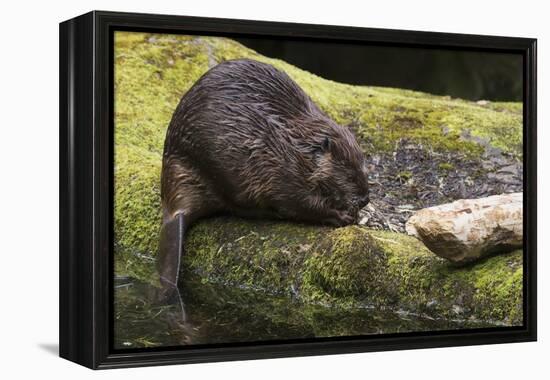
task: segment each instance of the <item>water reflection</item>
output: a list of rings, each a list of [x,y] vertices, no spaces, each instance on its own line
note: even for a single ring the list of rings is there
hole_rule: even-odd
[[[268,295],[258,291],[202,282],[198,278],[187,275],[186,280],[181,289],[181,294],[185,304],[186,318],[182,318],[182,311],[178,302],[172,305],[153,305],[150,301],[154,288],[148,284],[132,279],[119,279],[115,281],[115,311],[114,344],[117,349],[239,342],[341,336],[347,336],[418,331],[428,331],[482,327],[490,327],[491,325],[474,322],[438,320],[399,313],[362,308],[331,308],[319,305],[304,304],[285,296]]]

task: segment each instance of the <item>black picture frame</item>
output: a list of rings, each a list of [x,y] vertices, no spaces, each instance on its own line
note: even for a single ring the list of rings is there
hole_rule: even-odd
[[[532,341],[536,340],[537,317],[536,298],[536,186],[536,39],[376,29],[160,15],[94,11],[60,23],[60,306],[60,356],[93,369],[314,355]],[[356,337],[225,345],[202,347],[188,347],[121,352],[113,352],[109,335],[112,316],[113,142],[113,34],[114,30],[144,31],[170,33],[199,33],[215,35],[266,36],[280,38],[301,38],[331,41],[363,42],[406,47],[432,47],[518,53],[523,56],[524,208],[524,326],[514,327]]]

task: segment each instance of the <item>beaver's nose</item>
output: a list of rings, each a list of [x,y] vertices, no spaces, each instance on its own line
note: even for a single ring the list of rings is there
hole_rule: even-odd
[[[369,197],[370,196],[366,195],[362,197],[359,202],[359,207],[362,208],[366,206],[370,201]]]

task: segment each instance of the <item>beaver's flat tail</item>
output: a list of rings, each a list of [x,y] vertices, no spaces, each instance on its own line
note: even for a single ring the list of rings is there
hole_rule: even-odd
[[[174,298],[181,304],[181,298],[179,294],[178,285],[180,266],[181,260],[183,253],[183,245],[185,230],[184,214],[180,213],[171,219],[163,223],[160,234],[160,240],[158,257],[157,262],[157,268],[159,273],[161,288],[157,301],[164,303],[173,303]]]

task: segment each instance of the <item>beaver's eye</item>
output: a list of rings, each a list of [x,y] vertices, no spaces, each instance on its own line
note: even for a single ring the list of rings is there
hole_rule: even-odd
[[[322,151],[327,152],[330,150],[330,144],[331,146],[330,138],[327,136],[325,136],[321,145],[321,147]]]

